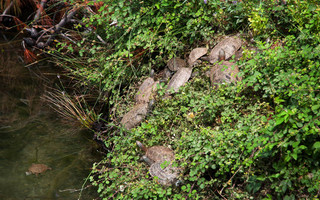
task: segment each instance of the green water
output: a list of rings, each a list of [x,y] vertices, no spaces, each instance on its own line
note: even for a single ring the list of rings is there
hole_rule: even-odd
[[[21,60],[23,53],[21,50],[20,42],[13,42],[9,44],[0,41],[0,199],[9,200],[16,200],[24,199],[33,200],[37,199],[41,200],[46,199],[67,199],[69,200],[78,199],[81,187],[83,189],[81,199],[93,199],[97,197],[96,188],[91,187],[89,182],[82,187],[86,179],[89,174],[92,163],[98,160],[95,149],[93,147],[92,136],[90,132],[77,128],[67,123],[51,110],[48,104],[40,98],[45,91],[45,85],[50,86],[51,82],[55,80],[57,75],[49,66],[37,66],[30,69],[25,67]],[[38,163],[45,164],[53,169],[49,170],[39,175],[25,175],[32,163]]]

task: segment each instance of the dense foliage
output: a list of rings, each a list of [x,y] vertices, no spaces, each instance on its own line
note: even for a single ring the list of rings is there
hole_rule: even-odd
[[[100,12],[84,19],[88,26],[96,27],[96,32],[88,37],[96,41],[87,42],[88,38],[77,45],[79,56],[89,64],[80,64],[71,66],[72,72],[86,84],[95,85],[109,94],[109,105],[113,106],[111,119],[116,120],[127,107],[134,92],[133,87],[141,75],[146,75],[151,68],[158,70],[163,68],[166,61],[174,55],[183,57],[194,46],[213,46],[219,34],[242,33],[243,40],[257,47],[258,51],[252,52],[244,46],[243,57],[239,63],[243,78],[242,82],[235,85],[224,85],[217,89],[212,88],[205,73],[210,67],[209,63],[205,63],[195,68],[197,75],[171,99],[162,99],[163,91],[159,92],[154,109],[142,125],[130,131],[120,129],[112,133],[104,143],[111,149],[104,160],[94,167],[91,181],[98,186],[98,191],[103,198],[128,199],[180,199],[184,198],[197,199],[211,199],[215,198],[238,199],[260,198],[271,199],[318,199],[320,191],[320,127],[320,73],[319,69],[320,41],[319,29],[320,25],[320,7],[316,1],[309,0],[269,1],[215,1],[211,0],[169,1],[114,1],[104,0],[106,7],[101,7]],[[184,184],[180,187],[163,187],[149,177],[147,165],[138,160],[142,154],[135,144],[135,140],[140,140],[148,146],[161,144],[170,146],[175,150],[177,163],[183,172],[180,178]],[[95,38],[97,33],[106,41],[106,45],[100,44]],[[117,25],[109,26],[116,19]]]

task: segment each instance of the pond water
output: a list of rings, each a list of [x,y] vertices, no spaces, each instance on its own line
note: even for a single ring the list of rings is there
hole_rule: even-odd
[[[82,130],[74,126],[69,125],[50,109],[49,105],[41,99],[41,95],[45,92],[45,85],[50,86],[50,79],[53,80],[57,75],[50,66],[40,66],[29,68],[25,67],[22,61],[23,53],[21,50],[21,40],[9,44],[0,40],[0,199],[11,200],[26,199],[31,200],[58,199],[66,199],[70,200],[79,198],[80,190],[82,187],[81,199],[93,199],[99,196],[95,193],[96,188],[90,186],[89,180],[85,185],[85,180],[89,175],[92,164],[99,159],[93,146],[92,135],[89,131]],[[53,169],[38,175],[25,175],[32,163],[40,163],[46,165]],[[39,78],[39,74],[46,74],[45,78]]]

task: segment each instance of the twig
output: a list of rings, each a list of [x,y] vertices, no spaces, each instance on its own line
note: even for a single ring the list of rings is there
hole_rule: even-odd
[[[66,39],[73,43],[73,44],[77,44],[77,43],[65,34],[63,33],[61,33],[61,36]]]
[[[58,33],[62,27],[66,25],[76,13],[77,9],[78,11],[78,6],[75,6],[68,15],[65,16],[58,24],[53,27],[47,30],[50,31],[54,30],[54,33]],[[53,33],[48,40],[46,42],[44,46],[45,46],[45,47],[49,45],[54,38],[55,36]],[[42,34],[38,39],[37,41],[41,39]]]
[[[9,10],[13,5],[13,0],[11,0],[11,2],[7,8],[6,8],[2,14],[3,15],[7,14],[7,13]]]
[[[44,9],[45,5],[47,1],[48,0],[41,0],[41,2],[36,14],[34,18],[34,22],[39,21],[37,20],[41,17],[40,16]]]
[[[232,180],[237,173],[238,173],[240,169],[242,169],[243,166],[241,165],[237,170],[227,182],[226,184],[227,184],[232,181]],[[257,149],[256,147],[252,152],[252,153],[249,158],[250,159],[253,157]],[[224,189],[226,186],[225,186],[218,192],[222,197],[222,193]],[[240,156],[241,158],[241,155]]]
[[[194,182],[190,189],[189,193],[188,194],[185,198],[185,200],[189,199],[188,198],[188,197],[192,191],[193,188],[195,184],[195,182]]]
[[[91,187],[91,185],[87,185],[86,187],[79,189],[69,189],[59,190],[59,192],[67,192],[72,193],[76,192],[81,191],[90,187]]]

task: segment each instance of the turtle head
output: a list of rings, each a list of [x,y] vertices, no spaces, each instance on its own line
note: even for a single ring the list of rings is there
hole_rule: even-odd
[[[147,149],[140,141],[136,141],[136,143],[142,150],[146,152],[147,150]]]
[[[183,181],[182,180],[174,179],[173,183],[175,187],[179,187],[183,185]]]

